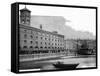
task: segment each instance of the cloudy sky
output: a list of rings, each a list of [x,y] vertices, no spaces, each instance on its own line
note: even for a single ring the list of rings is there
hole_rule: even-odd
[[[46,16],[63,16],[66,20],[66,26],[69,26],[77,31],[87,32],[91,32],[94,36],[96,32],[95,28],[96,30],[96,19],[95,21],[96,17],[95,16],[96,12],[95,14],[96,10],[95,9],[91,9],[77,8],[62,7],[57,7],[43,6],[30,5],[26,5],[26,6],[29,10],[31,10],[31,15],[35,15]],[[24,8],[25,6],[25,5],[20,5],[19,8],[20,9]]]

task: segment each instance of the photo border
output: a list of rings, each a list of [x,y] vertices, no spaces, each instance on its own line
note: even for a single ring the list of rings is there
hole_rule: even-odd
[[[74,70],[80,70],[93,69],[97,69],[98,67],[98,51],[97,53],[98,49],[97,50],[98,46],[98,30],[97,32],[98,26],[98,7],[90,6],[82,6],[72,5],[68,5],[54,4],[40,3],[31,3],[21,2],[18,2],[14,3],[11,5],[16,4],[16,8],[17,8],[15,13],[16,15],[15,19],[16,17],[16,27],[15,25],[16,29],[16,44],[13,44],[17,47],[16,54],[16,58],[14,59],[18,59],[14,61],[16,61],[16,67],[14,67],[16,71],[15,73],[29,73],[42,72],[47,72],[60,71],[70,71],[68,70],[47,70],[33,71],[24,71],[20,72],[19,69],[19,5],[31,5],[40,6],[44,6],[57,7],[63,7],[61,8],[65,7],[76,8],[80,8],[91,9],[95,9],[96,11],[96,17],[95,15],[96,19],[96,67],[92,67],[82,68],[78,68]],[[11,62],[12,64],[13,62],[13,58]],[[13,72],[13,68],[11,71]]]

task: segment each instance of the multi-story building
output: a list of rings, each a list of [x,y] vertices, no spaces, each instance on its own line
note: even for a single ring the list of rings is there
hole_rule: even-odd
[[[79,51],[84,52],[86,51],[87,54],[96,54],[96,41],[93,39],[67,39],[66,42],[66,49],[67,55],[77,56]],[[87,49],[87,50],[84,49],[88,48]]]
[[[67,54],[65,55],[70,56],[76,56],[77,54],[77,50],[78,46],[76,45],[80,45],[77,41],[76,39],[69,39],[65,40],[66,44],[65,43],[66,47],[66,50]]]
[[[25,7],[25,8],[20,10],[20,23],[19,28],[20,26],[20,33],[19,31],[20,35],[20,55],[24,55],[22,56],[26,57],[24,56],[39,57],[37,58],[47,56],[47,57],[50,56],[59,56],[64,54],[65,50],[65,48],[64,35],[61,35],[56,32],[57,31],[51,32],[43,30],[42,29],[42,24],[40,24],[40,28],[36,28],[31,26],[30,24],[31,20],[30,22],[31,16],[31,11],[29,10]]]

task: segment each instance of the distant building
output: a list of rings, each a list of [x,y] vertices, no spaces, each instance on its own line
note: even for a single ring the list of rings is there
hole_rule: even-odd
[[[77,45],[78,43],[76,39],[68,39],[64,42],[66,42],[66,46],[64,47],[66,47],[66,51],[68,56],[75,56],[77,54],[77,50],[78,46]]]
[[[79,38],[78,43],[82,44],[80,46],[78,45],[79,46],[78,49],[82,49],[79,51],[82,51],[83,48],[84,50],[83,49],[84,53],[86,51],[86,54],[91,54],[89,55],[94,54],[96,54],[96,40],[92,39],[80,39]],[[85,50],[86,48],[87,50]]]
[[[94,54],[96,54],[96,40],[87,40],[88,50],[89,48],[89,53]]]
[[[33,55],[35,57],[41,57],[48,56],[46,57],[51,56],[59,56],[64,54],[65,50],[64,35],[61,35],[56,32],[57,31],[51,32],[43,30],[41,29],[43,28],[41,23],[40,25],[40,28],[31,27],[30,25],[31,11],[29,10],[25,7],[25,8],[20,10],[20,27],[19,25],[20,29],[20,55]]]
[[[93,39],[67,39],[66,42],[66,47],[67,55],[70,56],[70,55],[73,56],[77,56],[78,55],[78,51],[80,51],[85,52],[85,50],[87,54],[96,54],[96,41]],[[86,45],[87,49],[86,51],[85,48],[82,48],[82,45]],[[83,50],[82,51],[82,49],[83,49]]]

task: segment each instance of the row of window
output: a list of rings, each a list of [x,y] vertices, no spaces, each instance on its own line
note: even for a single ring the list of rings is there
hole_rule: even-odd
[[[51,49],[58,49],[56,48],[60,49],[64,49],[64,47],[44,47],[40,46],[42,47],[34,46],[36,47],[30,46],[29,48],[34,48],[39,49],[39,48],[43,49],[41,48],[49,49],[53,48]],[[23,46],[23,48],[28,48],[27,46]]]
[[[47,40],[51,41],[49,40],[55,41],[53,40],[60,42],[62,40],[58,40],[53,38],[54,39],[46,38],[47,37],[43,38],[45,37],[40,37],[41,40],[43,39]],[[24,38],[27,38],[27,34],[24,34]],[[30,35],[30,38],[33,39],[33,35]],[[40,38],[37,36],[35,36],[36,39]]]
[[[44,53],[48,53],[48,51],[20,51],[20,54],[35,54]]]
[[[62,46],[64,44],[59,44],[55,43],[55,45],[61,45]],[[27,40],[24,40],[25,45],[27,42]],[[49,44],[54,45],[54,43],[50,44],[52,43],[48,43],[48,45],[51,45]],[[30,41],[31,45],[33,42],[34,41]],[[38,45],[38,44],[37,40],[35,43]],[[39,42],[42,44],[43,44],[43,42]],[[45,44],[46,45],[47,45],[46,41]]]
[[[42,33],[30,30],[31,31],[27,30],[24,30],[25,33],[28,32],[26,33],[30,32],[33,36],[33,34],[46,37],[57,38],[57,36],[44,33]]]
[[[48,51],[30,51],[26,50],[28,51],[24,50],[19,52],[21,54],[33,54],[46,53],[53,53],[62,52],[60,50],[54,51],[56,50]],[[62,51],[64,51],[63,49]]]

